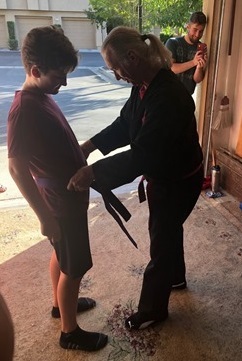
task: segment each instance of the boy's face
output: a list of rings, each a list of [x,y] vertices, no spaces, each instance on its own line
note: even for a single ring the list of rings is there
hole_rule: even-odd
[[[56,94],[58,93],[61,86],[66,86],[67,84],[67,72],[63,70],[50,70],[46,73],[45,74],[38,70],[39,74],[39,75],[36,79],[37,85],[40,90],[44,93],[49,94]]]

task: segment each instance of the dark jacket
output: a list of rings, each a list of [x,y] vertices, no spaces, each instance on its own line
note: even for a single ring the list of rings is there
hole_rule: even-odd
[[[139,87],[133,86],[130,97],[122,109],[118,118],[112,124],[90,139],[104,155],[113,150],[130,144],[130,149],[98,161],[93,164],[94,175],[98,183],[112,189],[131,182],[138,176],[144,174],[159,181],[175,181],[187,176],[202,162],[202,152],[199,144],[194,113],[195,109],[194,101],[183,85],[177,78],[173,72],[169,70],[161,69],[148,87],[142,100],[139,95]]]

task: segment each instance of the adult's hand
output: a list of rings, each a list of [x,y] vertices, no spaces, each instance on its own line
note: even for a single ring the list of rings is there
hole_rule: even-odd
[[[204,79],[206,67],[207,59],[207,57],[200,57],[196,66],[196,69],[193,76],[193,80],[197,83],[199,83]]]
[[[70,180],[67,186],[68,191],[69,190],[82,191],[87,190],[90,186],[94,179],[94,175],[93,171],[92,166],[87,166],[80,168],[76,173]]]
[[[197,66],[201,61],[201,59],[202,61],[204,56],[202,52],[202,50],[201,52],[200,50],[196,52],[194,57],[193,60],[194,66]]]
[[[81,149],[86,159],[87,159],[91,152],[92,152],[96,149],[95,145],[90,141],[92,140],[88,140],[86,141],[82,144],[80,146]]]
[[[207,57],[203,57],[198,60],[197,68],[203,68],[203,70],[206,66],[207,61]]]

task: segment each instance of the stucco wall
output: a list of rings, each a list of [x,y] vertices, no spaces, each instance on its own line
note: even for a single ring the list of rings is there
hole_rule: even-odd
[[[21,10],[19,9],[31,10],[50,10],[71,11],[82,11],[87,9],[89,4],[89,0],[69,0],[71,1],[63,0],[0,0],[0,9],[14,9]]]
[[[0,41],[0,48],[6,48],[8,43],[7,21],[13,21],[15,24],[16,36],[20,48],[24,37],[27,31],[36,26],[42,26],[41,19],[43,19],[43,25],[46,25],[46,21],[50,24],[58,24],[62,26],[66,25],[66,31],[68,31],[68,36],[76,48],[83,49],[96,49],[100,47],[103,39],[103,33],[101,29],[97,29],[86,16],[85,12],[88,8],[89,4],[89,0],[73,0],[69,1],[65,0],[0,0],[0,8],[1,12],[0,27],[1,32]],[[24,24],[24,19],[26,20],[26,24]]]

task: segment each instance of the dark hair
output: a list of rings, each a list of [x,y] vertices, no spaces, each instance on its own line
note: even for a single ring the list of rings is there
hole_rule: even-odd
[[[78,63],[78,51],[74,49],[73,45],[65,35],[62,29],[54,26],[47,26],[45,27],[32,28],[24,39],[21,51],[22,61],[27,72],[29,72],[32,66],[37,65],[42,72],[46,73],[50,70],[56,70],[63,69],[69,72],[74,70]]]
[[[192,23],[202,25],[206,25],[207,20],[205,14],[203,12],[199,11],[192,13],[191,18],[190,16],[189,22]]]

